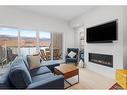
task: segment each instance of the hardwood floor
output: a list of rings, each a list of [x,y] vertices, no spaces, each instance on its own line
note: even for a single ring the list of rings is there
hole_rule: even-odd
[[[99,74],[95,72],[89,70],[85,68],[79,68],[79,72],[80,76],[79,79],[79,83],[67,89],[72,89],[77,90],[75,89],[79,90],[77,89],[84,90],[93,90],[91,89],[96,90],[108,90],[115,82],[115,81],[109,78]],[[72,78],[68,80],[68,81],[72,83],[77,80],[77,76],[76,76]],[[69,85],[67,83],[64,84]]]

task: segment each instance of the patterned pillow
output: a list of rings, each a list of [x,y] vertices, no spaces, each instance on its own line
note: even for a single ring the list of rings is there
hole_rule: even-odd
[[[72,51],[67,55],[71,58],[75,58],[73,57],[77,54],[76,53]]]

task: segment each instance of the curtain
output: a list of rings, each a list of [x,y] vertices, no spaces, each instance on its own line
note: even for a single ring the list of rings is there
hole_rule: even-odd
[[[63,45],[62,41],[63,37],[62,39],[62,33],[57,32],[53,32],[53,59],[58,59],[62,58],[62,43]],[[56,53],[55,54],[55,52],[56,52]]]

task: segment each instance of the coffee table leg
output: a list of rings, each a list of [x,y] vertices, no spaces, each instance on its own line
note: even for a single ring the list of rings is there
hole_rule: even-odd
[[[79,73],[78,75],[78,82],[77,82],[73,84],[72,85],[69,81],[65,80],[70,86],[66,87],[65,89],[66,89],[78,83],[79,83]]]
[[[79,72],[78,74],[78,84],[79,82]]]
[[[68,87],[72,86],[72,84],[66,80],[65,80],[70,86]]]

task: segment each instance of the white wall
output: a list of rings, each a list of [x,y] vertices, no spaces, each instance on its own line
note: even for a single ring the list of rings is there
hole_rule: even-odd
[[[2,7],[1,5],[0,10],[0,26],[7,26],[19,28],[24,29],[30,29],[40,31],[58,32],[62,32],[63,34],[63,46],[64,50],[63,50],[65,53],[65,49],[68,47],[73,47],[74,45],[73,31],[72,30],[68,25],[68,23],[62,20],[50,17],[44,16],[38,14],[23,10],[14,8],[15,7]]]
[[[114,79],[115,77],[115,69],[122,69],[123,67],[123,7],[119,6],[99,6],[101,7],[97,7],[89,11],[85,14],[78,18],[70,22],[70,25],[73,26],[77,24],[84,24],[85,34],[86,32],[86,28],[88,27],[92,27],[92,26],[107,22],[113,20],[118,19],[118,40],[113,42],[114,43],[105,43],[87,44],[85,41],[85,60],[87,67],[88,68],[94,71],[109,77]],[[97,53],[108,54],[113,55],[113,68],[107,67],[102,65],[94,64],[88,61],[88,53]]]
[[[76,28],[75,30],[74,28],[74,47],[76,48],[80,48],[80,28]]]
[[[124,66],[123,65],[124,69],[127,69],[127,11],[126,13],[127,7],[124,7],[123,14],[123,58],[124,56],[123,60]]]

